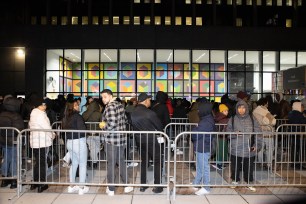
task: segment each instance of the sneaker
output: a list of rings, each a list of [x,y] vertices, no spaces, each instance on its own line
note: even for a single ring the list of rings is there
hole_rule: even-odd
[[[178,149],[177,148],[176,154],[178,155],[182,155],[184,152]]]
[[[233,185],[229,188],[236,188],[236,187],[239,183],[234,181],[230,184]]]
[[[129,193],[133,191],[133,187],[125,187],[124,189],[124,193]]]
[[[254,192],[256,192],[256,188],[251,186],[246,187],[251,191]]]
[[[79,190],[78,194],[81,195],[82,195],[88,192],[89,191],[89,187],[85,186],[84,187],[80,187]]]
[[[199,196],[207,194],[209,194],[209,190],[208,192],[205,188],[201,188],[201,189],[195,192],[195,194]]]
[[[114,191],[110,191],[108,187],[106,189],[106,194],[108,194],[108,196],[114,196]]]
[[[128,164],[127,167],[137,167],[138,165],[138,163],[136,162],[132,162]]]
[[[74,187],[69,186],[68,189],[68,193],[72,193],[78,191],[79,190],[79,186],[72,186]]]

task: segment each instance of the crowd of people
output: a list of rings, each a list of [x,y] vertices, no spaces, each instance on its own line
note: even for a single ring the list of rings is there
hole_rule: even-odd
[[[215,139],[209,134],[202,134],[196,133],[192,135],[193,147],[189,156],[191,160],[196,155],[196,174],[192,184],[196,186],[206,185],[205,187],[195,188],[195,195],[204,195],[210,192],[209,184],[210,172],[209,161],[212,155],[218,152],[213,167],[220,170],[229,155],[231,166],[231,178],[233,187],[239,183],[241,170],[244,182],[252,184],[254,180],[253,172],[255,159],[264,164],[266,168],[272,168],[274,144],[272,135],[252,134],[253,133],[266,132],[265,126],[275,127],[277,119],[287,119],[290,124],[306,124],[305,111],[306,100],[289,102],[283,99],[282,93],[275,94],[275,100],[271,95],[261,98],[256,102],[252,101],[250,95],[242,91],[238,92],[236,100],[231,100],[227,94],[223,95],[220,104],[201,96],[192,103],[184,98],[170,98],[166,92],[158,91],[155,96],[155,100],[152,100],[152,96],[142,92],[136,97],[132,98],[127,101],[116,98],[111,90],[105,88],[98,100],[88,95],[85,105],[80,107],[82,99],[68,93],[67,98],[60,94],[56,100],[40,97],[36,94],[31,94],[26,100],[9,95],[4,97],[0,105],[0,127],[13,127],[19,130],[26,128],[23,121],[28,121],[29,129],[52,129],[51,124],[56,121],[62,121],[62,129],[73,130],[87,130],[85,122],[100,122],[96,125],[95,130],[110,131],[126,131],[126,123],[131,124],[134,130],[143,131],[163,131],[166,125],[170,123],[170,118],[188,118],[190,123],[199,123],[192,131],[197,132],[216,132],[215,124],[223,124],[227,126],[220,132],[237,132],[237,134],[219,138],[215,149],[212,144]],[[79,185],[72,185],[66,190],[70,193],[77,192],[81,195],[88,192],[89,188],[83,184],[86,184],[87,167],[97,168],[99,164],[100,146],[103,142],[107,160],[107,181],[111,184],[116,182],[115,168],[119,168],[119,176],[126,185],[130,183],[127,173],[126,155],[129,139],[123,133],[107,133],[103,135],[104,141],[101,141],[101,134],[87,134],[80,132],[70,132],[65,135],[67,153],[64,159],[70,167],[69,178],[71,183],[75,183],[78,173]],[[140,173],[141,184],[147,184],[147,168],[150,157],[153,161],[154,165],[154,185],[162,182],[161,156],[163,143],[153,134],[140,135],[135,136],[141,161]],[[46,156],[56,135],[51,132],[30,131],[30,144],[35,162],[33,169],[33,182],[46,182]],[[3,158],[1,168],[3,177],[17,177],[17,149],[16,144],[17,132],[4,133],[1,129],[0,142]],[[291,148],[291,154],[293,161],[301,161],[298,140],[291,141],[296,148]],[[1,188],[10,185],[11,189],[17,187],[17,180],[2,179]],[[49,188],[47,184],[35,184],[29,189],[33,190],[37,188],[39,193]],[[106,192],[109,196],[113,196],[115,191],[115,185],[108,185]],[[152,192],[159,193],[163,192],[163,187],[155,187]],[[123,189],[125,193],[133,192],[133,187],[128,186]],[[143,185],[139,191],[144,192],[148,187]],[[256,192],[256,189],[250,185],[249,189]],[[300,168],[299,163],[295,162],[296,168]],[[89,163],[87,153],[91,161]]]

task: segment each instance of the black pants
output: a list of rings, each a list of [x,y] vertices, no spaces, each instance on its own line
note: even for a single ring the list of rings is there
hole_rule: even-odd
[[[46,181],[46,169],[47,161],[46,163],[47,152],[49,148],[47,147],[45,148],[33,148],[33,152],[35,159],[35,165],[33,171],[33,177],[34,181],[42,181],[42,182]]]
[[[148,139],[150,140],[146,143],[137,141],[137,146],[140,147],[141,168],[141,183],[146,185],[147,181],[147,171],[148,163],[151,157],[153,159],[154,167],[154,184],[160,184],[161,182],[161,168],[162,170],[161,163],[161,156],[162,158],[161,149],[161,145],[158,143],[156,138],[155,137],[152,139]]]
[[[239,157],[232,155],[231,156],[231,177],[232,181],[239,182],[240,180],[240,173],[242,170],[244,181],[248,183],[253,182],[253,174],[255,157]]]
[[[303,161],[301,157],[301,137],[299,136],[291,135],[291,163],[292,161],[294,165],[299,165],[301,161]]]

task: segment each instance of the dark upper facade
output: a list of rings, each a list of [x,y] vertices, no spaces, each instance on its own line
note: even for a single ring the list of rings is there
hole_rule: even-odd
[[[301,0],[38,0],[12,0],[0,2],[0,56],[2,62],[0,79],[4,85],[0,88],[0,95],[9,92],[35,92],[43,93],[43,77],[46,60],[46,49],[75,48],[81,49],[98,48],[109,48],[193,49],[272,50],[277,51],[284,50],[293,51],[306,50],[306,3]],[[17,47],[24,47],[26,53],[24,65],[13,57],[13,50]]]

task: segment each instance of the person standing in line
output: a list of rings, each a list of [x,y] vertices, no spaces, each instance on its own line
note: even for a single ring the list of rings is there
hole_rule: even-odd
[[[127,143],[127,135],[120,133],[108,133],[104,135],[105,139],[106,148],[107,168],[107,177],[108,183],[113,184],[115,183],[115,168],[117,163],[122,181],[126,184],[130,182],[127,175],[127,167],[125,161],[125,151]],[[106,106],[104,111],[102,115],[102,121],[100,124],[100,128],[104,131],[125,131],[126,127],[127,119],[123,105],[114,98],[112,91],[108,89],[104,89],[101,93],[102,98],[103,102]],[[115,186],[109,185],[106,190],[107,196],[114,196],[115,190]],[[133,187],[125,187],[123,192],[128,193],[133,191]]]
[[[153,158],[154,168],[154,184],[161,184],[161,146],[155,134],[142,134],[135,137],[137,145],[140,149],[141,167],[140,173],[141,175],[141,184],[147,184],[147,169],[149,158]],[[162,124],[160,120],[155,112],[149,109],[151,105],[151,96],[145,93],[141,93],[138,97],[138,104],[135,109],[131,114],[131,120],[134,130],[139,131],[163,131]],[[160,193],[163,191],[163,187],[156,187],[152,189],[154,193]],[[139,191],[143,192],[149,187],[141,187]]]
[[[196,153],[196,176],[192,183],[194,185],[207,185],[199,189],[194,193],[200,196],[210,193],[210,187],[208,186],[210,183],[210,165],[209,163],[210,157],[214,152],[212,147],[215,141],[214,135],[209,134],[192,134],[192,140],[194,144],[194,150]],[[209,102],[198,103],[198,114],[200,118],[198,125],[191,130],[194,132],[213,132],[215,129],[215,124],[214,119],[212,113],[212,104]]]
[[[2,129],[0,133],[0,146],[2,146],[2,168],[1,166],[2,173],[2,177],[17,177],[17,143],[16,145],[18,133],[14,130],[10,130]],[[13,97],[7,97],[3,102],[3,110],[0,114],[0,127],[10,127],[15,128],[21,131],[24,129],[24,123],[22,117],[20,113],[20,102],[17,98]],[[17,188],[17,179],[9,180],[3,179],[0,187],[5,187],[11,184],[10,188],[12,189]]]
[[[244,180],[248,185],[254,182],[253,172],[256,153],[261,149],[262,145],[262,136],[257,134],[249,134],[253,132],[256,133],[261,132],[261,129],[256,119],[252,118],[253,116],[249,114],[248,104],[243,100],[238,100],[236,107],[236,115],[231,118],[230,119],[227,124],[227,132],[237,133],[229,135],[230,145],[231,165],[231,169],[232,189],[240,182],[240,173],[242,170]],[[256,191],[256,188],[250,185],[248,189],[254,192]]]
[[[79,180],[80,186],[68,186],[68,193],[72,193],[78,191],[78,195],[83,195],[89,191],[89,187],[82,185],[86,182],[87,166],[87,152],[86,137],[85,133],[75,132],[68,132],[66,133],[67,147],[68,153],[70,156],[72,165],[69,171],[69,178],[71,183],[75,183],[76,173],[79,165]],[[67,101],[66,106],[64,114],[64,118],[62,119],[63,129],[67,130],[86,130],[84,119],[82,117],[79,113],[79,104],[75,101]]]
[[[90,156],[91,162],[88,162],[88,166],[90,167],[92,166],[95,170],[98,166],[98,163],[99,159],[98,155],[100,151],[101,143],[101,139],[99,134],[97,133],[89,133],[87,136],[87,142],[90,154]],[[101,114],[99,105],[96,101],[92,101],[88,106],[87,110],[82,114],[83,119],[84,117],[85,122],[100,122],[101,118]],[[99,126],[98,124],[87,124],[87,130],[98,130]]]
[[[263,145],[262,149],[258,152],[258,161],[264,169],[272,170],[272,166],[273,154],[275,148],[274,145],[274,140],[272,132],[276,123],[276,120],[273,115],[269,112],[268,107],[268,101],[266,98],[262,98],[258,100],[257,105],[258,105],[255,109],[254,108],[253,115],[256,119],[261,127],[262,131],[265,132],[271,132],[271,134],[264,134],[263,137]],[[264,163],[264,155],[266,158],[266,163]]]
[[[52,145],[55,134],[51,132],[35,131],[31,131],[30,136],[30,145],[33,150],[33,152],[35,159],[35,165],[33,169],[33,178],[35,182],[45,182],[46,180],[47,160],[47,156],[49,149]],[[37,98],[32,104],[36,107],[32,111],[30,115],[29,126],[30,129],[43,129],[52,130],[51,125],[48,117],[45,111],[47,107],[45,101],[41,98]],[[31,185],[30,190],[35,190],[33,189],[38,188],[38,194],[49,188],[47,184],[38,185],[34,184],[35,185]]]

